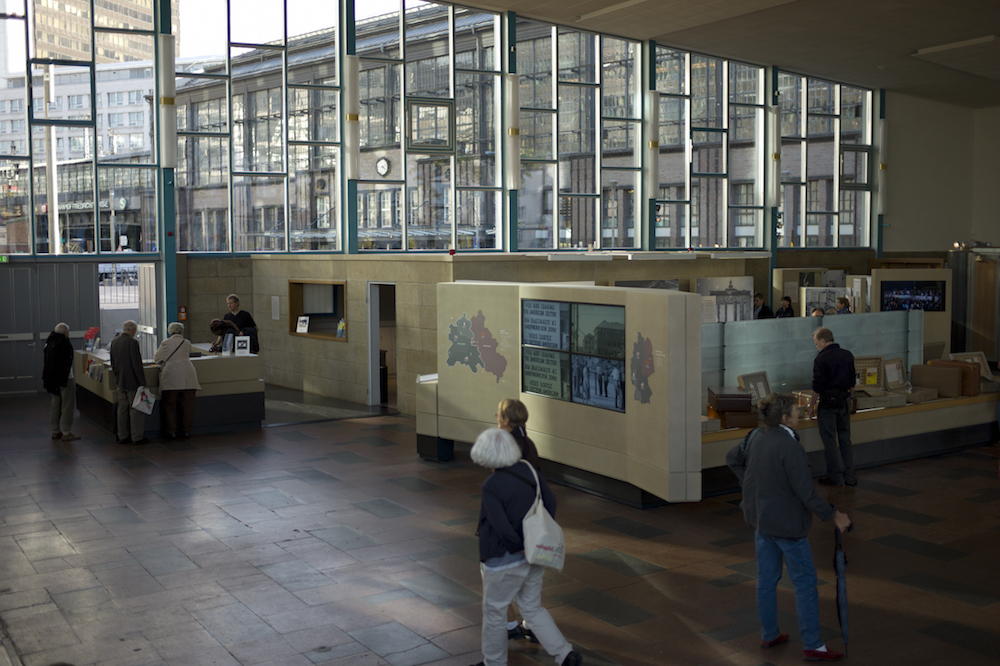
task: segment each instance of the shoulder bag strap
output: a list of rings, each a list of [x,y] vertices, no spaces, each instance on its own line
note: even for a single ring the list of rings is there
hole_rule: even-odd
[[[180,343],[170,355],[165,359],[161,365],[161,368],[166,365],[166,364],[172,357],[183,345],[185,341],[183,338]]]
[[[506,474],[514,477],[537,490],[537,479],[535,485],[525,477],[515,472],[508,468],[500,468],[495,470],[497,472]]]

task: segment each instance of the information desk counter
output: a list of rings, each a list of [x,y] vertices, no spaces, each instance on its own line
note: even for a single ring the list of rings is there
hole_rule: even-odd
[[[930,456],[998,441],[997,406],[1000,393],[985,393],[978,396],[937,400],[891,408],[861,410],[851,416],[851,429],[855,468],[859,469]],[[729,429],[702,434],[703,494],[709,496],[738,491],[738,481],[726,465],[726,453],[741,442],[750,429]],[[807,452],[814,472],[818,477],[825,468],[823,446],[816,421],[802,417],[797,428],[803,446]]]
[[[219,432],[242,428],[259,428],[264,418],[264,382],[261,378],[260,362],[258,355],[240,356],[226,356],[207,352],[208,345],[194,345],[193,351],[203,353],[201,357],[191,358],[202,389],[196,393],[193,432]],[[111,432],[117,434],[116,406],[117,402],[117,388],[111,368],[109,351],[75,351],[74,372],[77,389],[77,404],[81,414],[95,421]],[[147,437],[161,436],[160,405],[159,401],[145,421],[145,433]],[[144,371],[146,383],[159,397],[159,367],[144,359]]]

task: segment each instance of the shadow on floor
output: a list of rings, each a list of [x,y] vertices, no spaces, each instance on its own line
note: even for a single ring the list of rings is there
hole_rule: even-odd
[[[278,426],[390,415],[398,414],[396,409],[380,405],[369,406],[287,388],[267,385],[265,389],[265,418],[261,427],[274,427]]]

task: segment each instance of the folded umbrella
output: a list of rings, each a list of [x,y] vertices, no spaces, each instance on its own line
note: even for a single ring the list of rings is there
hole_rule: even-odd
[[[846,653],[849,636],[848,603],[847,597],[846,570],[847,559],[842,547],[841,530],[835,526],[835,537],[834,568],[836,575],[836,586],[837,591],[836,598],[839,622]],[[853,528],[853,524],[846,530],[850,532]]]

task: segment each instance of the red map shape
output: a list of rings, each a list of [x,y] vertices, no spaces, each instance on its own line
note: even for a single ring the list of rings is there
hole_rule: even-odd
[[[477,315],[471,318],[471,329],[473,333],[473,344],[479,348],[481,357],[485,365],[485,370],[495,375],[498,383],[507,366],[507,360],[497,352],[498,343],[491,333],[489,329],[485,327],[485,316],[480,309]]]

